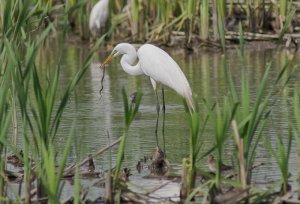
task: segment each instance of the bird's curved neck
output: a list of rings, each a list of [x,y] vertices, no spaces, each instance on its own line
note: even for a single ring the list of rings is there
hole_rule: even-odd
[[[124,71],[129,74],[132,75],[139,75],[143,74],[143,72],[138,61],[137,54],[135,49],[134,49],[127,50],[127,53],[123,55],[122,59],[121,57],[121,65]]]

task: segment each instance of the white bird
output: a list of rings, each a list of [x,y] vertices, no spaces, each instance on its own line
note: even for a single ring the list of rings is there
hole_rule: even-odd
[[[119,43],[113,50],[103,63],[102,65],[108,64],[115,56],[123,55],[120,62],[122,67],[125,72],[131,75],[141,75],[143,74],[149,76],[154,90],[157,98],[157,112],[156,135],[157,137],[157,131],[159,112],[160,108],[156,88],[156,83],[159,82],[169,87],[174,90],[180,95],[184,97],[191,111],[195,110],[192,96],[192,92],[187,79],[177,63],[170,57],[170,55],[163,50],[153,45],[149,44],[145,44],[140,47],[137,51],[131,44],[125,43]],[[163,111],[165,111],[164,102],[164,95],[163,98]]]
[[[97,36],[99,33],[104,34],[102,33],[102,29],[104,29],[108,18],[109,12],[109,0],[99,0],[94,6],[92,9],[89,20],[89,28],[92,35]]]

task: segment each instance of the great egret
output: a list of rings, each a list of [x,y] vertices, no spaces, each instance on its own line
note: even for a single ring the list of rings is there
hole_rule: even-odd
[[[90,16],[89,23],[89,28],[93,36],[96,36],[104,33],[101,33],[105,27],[108,18],[109,12],[109,0],[99,0],[94,6],[92,9]]]
[[[192,96],[192,92],[187,79],[177,63],[163,50],[153,45],[149,44],[145,44],[140,47],[137,52],[132,44],[124,43],[120,43],[115,47],[111,53],[105,60],[102,65],[108,64],[113,58],[118,56],[123,55],[120,62],[122,67],[125,72],[131,75],[140,75],[144,74],[150,77],[151,82],[156,95],[157,101],[157,113],[156,128],[155,132],[157,137],[158,120],[160,108],[156,86],[157,81],[173,89],[180,95],[184,97],[191,111],[195,110]],[[164,89],[162,87],[163,101],[163,105],[162,110],[165,115]]]

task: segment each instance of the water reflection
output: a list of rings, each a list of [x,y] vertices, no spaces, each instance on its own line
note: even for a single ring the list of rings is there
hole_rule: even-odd
[[[122,135],[123,127],[123,109],[121,89],[125,86],[129,94],[138,90],[143,91],[143,97],[140,109],[140,118],[134,121],[130,130],[125,153],[125,165],[134,171],[137,161],[145,155],[150,155],[156,143],[154,131],[156,117],[155,96],[149,78],[145,76],[136,77],[127,75],[119,65],[119,60],[114,60],[108,67],[104,82],[104,89],[101,101],[99,93],[101,86],[100,82],[102,74],[98,67],[100,61],[108,54],[101,53],[95,59],[90,68],[77,88],[74,96],[70,101],[59,133],[60,137],[58,141],[63,140],[68,132],[73,120],[77,119],[76,133],[77,145],[75,149],[79,156],[84,156],[95,151],[108,143],[108,131],[111,141]],[[240,61],[236,50],[230,50],[225,57],[222,53],[201,51],[192,55],[187,55],[181,50],[168,51],[178,63],[189,81],[194,94],[198,96],[200,109],[203,110],[201,98],[213,101],[219,100],[227,93],[224,66],[230,69],[237,87],[240,86],[241,73],[243,65],[247,66],[249,79],[253,96],[263,75],[267,63],[269,59],[273,60],[270,83],[274,82],[287,57],[286,51],[262,50],[245,51],[245,62]],[[183,157],[188,156],[188,144],[189,132],[187,118],[182,103],[181,97],[168,87],[165,91],[166,103],[166,121],[165,125],[166,147],[169,161],[175,165],[175,169],[179,169]],[[272,113],[271,119],[265,134],[275,139],[276,134],[288,135],[288,123],[287,118],[291,118],[288,108],[291,102],[293,86],[289,85],[284,91],[277,94],[275,98],[278,102]],[[61,74],[61,91],[65,88],[67,84],[74,76],[83,62],[88,52],[88,47],[84,45],[78,47],[70,45],[64,51]],[[263,162],[268,163],[257,169],[254,174],[254,180],[266,179],[271,180],[278,179],[279,172],[274,160],[260,143],[257,154],[257,162]],[[50,46],[47,52],[41,52],[39,64],[46,70],[55,65],[51,62],[54,58],[50,53],[58,49],[54,46]],[[107,169],[110,164],[110,154],[106,153],[95,161],[97,168]],[[233,154],[232,144],[229,140],[224,153],[228,164]],[[204,142],[204,151],[213,146],[213,134],[207,136]],[[291,162],[291,173],[296,174],[297,169],[296,163]],[[296,160],[295,148],[293,146],[291,161]],[[291,79],[292,83],[300,76],[298,71]],[[206,158],[199,164],[207,169]],[[299,64],[300,60],[298,56],[294,63]],[[162,136],[160,131],[160,144],[162,144]],[[113,162],[116,155],[112,153]],[[208,133],[213,131],[208,127]],[[139,175],[132,178],[140,178]],[[159,130],[162,128],[160,123]],[[115,147],[112,152],[115,153]]]

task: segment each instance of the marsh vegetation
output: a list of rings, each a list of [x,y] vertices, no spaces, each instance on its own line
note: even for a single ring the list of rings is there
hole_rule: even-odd
[[[91,45],[80,41],[89,39],[88,21],[91,8],[95,1],[81,0],[66,1],[13,0],[0,2],[1,17],[0,64],[0,203],[30,203],[34,201],[44,203],[151,202],[248,202],[253,203],[268,202],[299,202],[299,158],[300,150],[299,57],[296,49],[256,50],[249,51],[244,49],[247,40],[255,40],[253,36],[275,40],[279,46],[283,42],[296,41],[299,20],[297,16],[298,2],[282,0],[278,1],[213,1],[203,0],[171,1],[165,0],[137,1],[110,1],[106,34],[95,38]],[[186,53],[182,50],[168,50],[182,68],[191,85],[197,105],[196,111],[191,111],[182,104],[182,100],[170,90],[166,90],[167,110],[165,129],[166,153],[156,147],[154,132],[155,120],[154,92],[145,80],[125,76],[118,67],[118,62],[112,64],[103,79],[103,94],[99,95],[102,74],[98,63],[107,55],[105,46],[121,40],[140,43],[149,42],[168,45],[172,44],[194,48],[195,54]],[[223,49],[210,52],[195,50],[195,41]],[[237,50],[227,50],[228,40],[237,42]],[[224,174],[224,163],[231,166],[231,172]],[[129,94],[136,91],[135,102],[130,99]],[[178,39],[183,39],[182,45]]]

